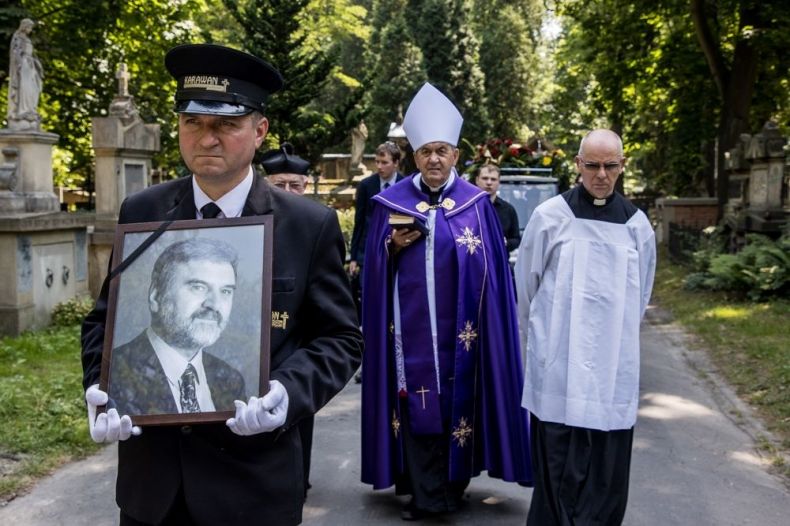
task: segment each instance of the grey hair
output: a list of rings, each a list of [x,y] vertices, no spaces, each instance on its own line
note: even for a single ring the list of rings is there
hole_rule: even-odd
[[[164,293],[171,286],[176,267],[180,264],[184,264],[193,261],[207,261],[231,264],[235,275],[237,275],[238,257],[236,250],[230,245],[220,240],[205,238],[192,238],[176,242],[170,245],[160,254],[155,263],[151,275],[149,294],[156,290],[158,295]]]

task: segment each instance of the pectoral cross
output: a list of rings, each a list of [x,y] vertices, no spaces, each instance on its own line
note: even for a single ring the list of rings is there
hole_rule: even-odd
[[[426,409],[425,402],[425,393],[429,392],[431,391],[424,388],[426,387],[422,386],[421,385],[421,390],[415,391],[419,394],[421,394],[422,400],[422,409],[424,410]]]

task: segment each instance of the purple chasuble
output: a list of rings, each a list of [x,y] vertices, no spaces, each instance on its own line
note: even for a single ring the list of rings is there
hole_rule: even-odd
[[[362,392],[362,481],[380,489],[389,487],[403,470],[401,427],[408,424],[414,434],[445,434],[450,445],[449,480],[464,480],[487,469],[489,476],[531,485],[528,416],[520,404],[523,381],[513,286],[501,227],[486,193],[457,177],[445,189],[436,210],[434,253],[435,308],[437,331],[438,378],[432,340],[426,280],[426,241],[424,237],[392,257],[389,252],[389,213],[409,214],[425,222],[428,215],[428,199],[408,177],[374,197],[363,271],[363,333],[365,340]],[[397,273],[401,335],[406,391],[399,393],[394,343],[393,292]],[[401,396],[408,397],[410,422],[402,422],[398,401]]]

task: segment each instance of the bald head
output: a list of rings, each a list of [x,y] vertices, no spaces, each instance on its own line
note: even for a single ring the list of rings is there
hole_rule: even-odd
[[[596,129],[587,134],[581,141],[578,154],[575,159],[577,170],[581,175],[584,188],[597,199],[604,199],[614,192],[615,184],[622,172],[625,161],[622,141],[618,135],[610,130],[604,129]]]
[[[613,148],[619,158],[623,157],[624,150],[622,141],[618,134],[608,129],[597,129],[590,132],[584,137],[580,143],[578,155],[584,157],[585,147],[598,149],[602,147],[607,148]]]

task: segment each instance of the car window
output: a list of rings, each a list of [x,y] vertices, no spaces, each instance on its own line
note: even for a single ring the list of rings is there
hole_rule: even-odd
[[[498,194],[500,198],[511,204],[516,210],[518,215],[520,231],[523,231],[532,213],[537,206],[544,201],[558,194],[558,187],[556,183],[540,183],[502,182],[500,186]]]

